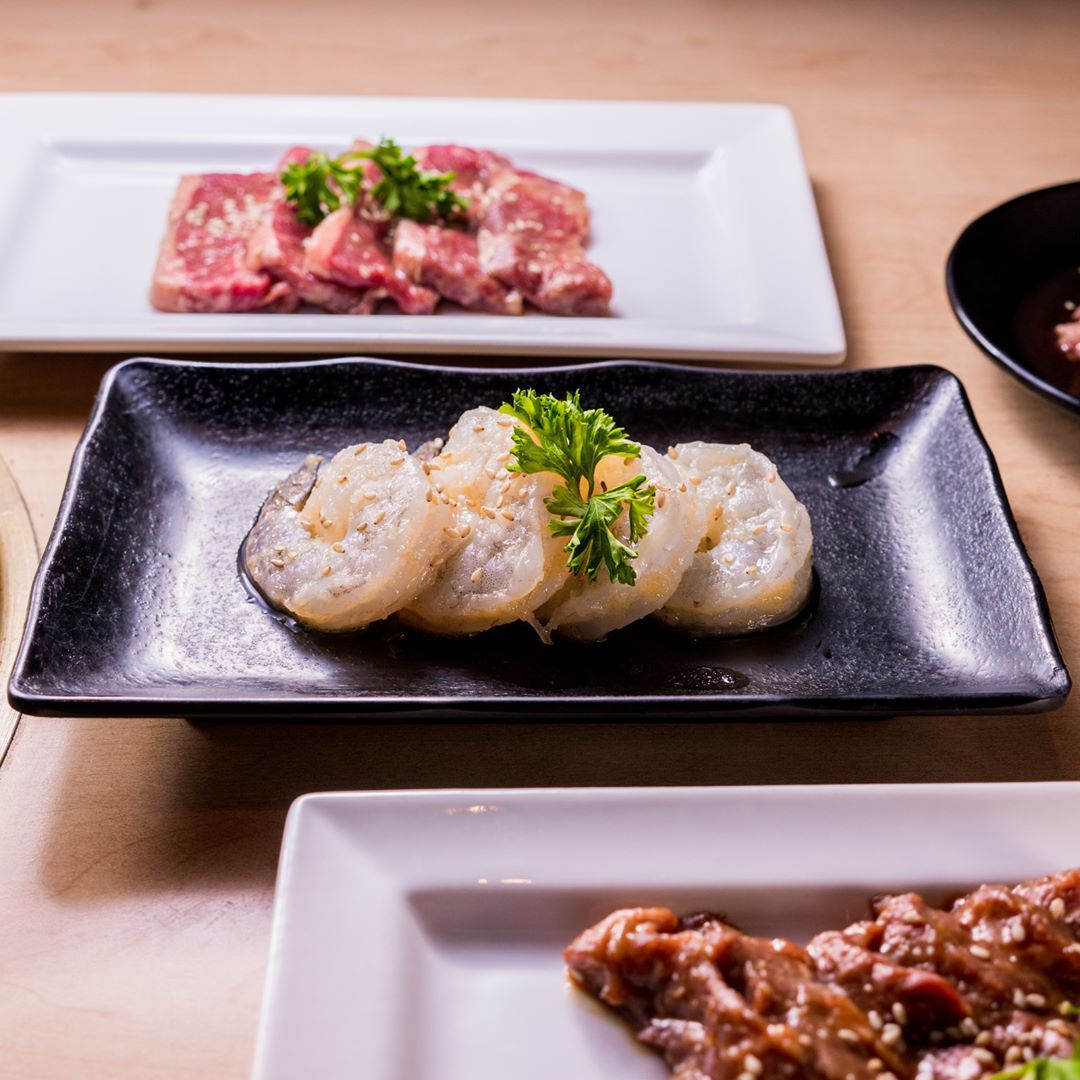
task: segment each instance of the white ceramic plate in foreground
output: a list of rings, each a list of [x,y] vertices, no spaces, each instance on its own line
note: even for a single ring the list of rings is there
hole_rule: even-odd
[[[882,891],[922,890],[932,901],[988,881],[1014,881],[1080,864],[1080,784],[1016,784],[672,789],[488,790],[305,796],[290,811],[282,852],[268,977],[255,1065],[255,1080],[366,1078],[374,1080],[543,1080],[557,1077],[660,1080],[668,1074],[659,1058],[636,1045],[621,1022],[569,987],[560,952],[578,932],[618,906],[659,904],[682,912],[721,911],[747,932],[806,940],[822,928],[840,927],[864,915],[869,896]]]
[[[0,95],[0,125],[5,137],[4,169],[0,173],[0,348],[221,351],[343,350],[514,353],[788,360],[828,365],[844,358],[844,336],[816,210],[791,115],[776,105],[178,95]],[[407,146],[449,141],[500,149],[516,162],[583,188],[593,213],[590,254],[615,282],[614,314],[611,318],[507,317],[447,311],[436,316],[292,314],[165,314],[149,306],[148,290],[172,192],[183,172],[270,170],[286,147],[300,143],[338,151],[359,134],[376,138],[385,133]]]

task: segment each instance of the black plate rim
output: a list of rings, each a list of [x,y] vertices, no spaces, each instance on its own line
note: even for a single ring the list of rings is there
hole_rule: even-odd
[[[908,368],[954,384],[967,419],[985,455],[994,494],[1035,595],[1038,624],[1050,648],[1059,673],[1055,684],[1040,686],[1041,694],[989,691],[984,694],[887,696],[868,694],[855,699],[766,694],[736,698],[704,695],[639,695],[631,700],[636,712],[643,714],[665,710],[671,714],[700,715],[710,710],[728,716],[778,713],[809,716],[830,712],[887,717],[896,714],[979,714],[1050,711],[1063,705],[1071,690],[1071,679],[1056,638],[1044,587],[1024,545],[993,453],[977,421],[961,379],[944,367],[925,363],[866,369],[750,371],[638,359],[587,360],[571,364],[518,366],[436,364],[392,358],[357,356],[245,363],[136,356],[118,362],[104,373],[85,429],[76,446],[54,524],[31,588],[20,645],[8,682],[7,695],[12,708],[30,715],[78,717],[283,718],[316,715],[340,719],[462,714],[494,714],[511,711],[530,717],[576,705],[602,716],[605,709],[625,715],[627,699],[607,695],[483,696],[291,696],[195,697],[56,695],[35,692],[22,686],[34,629],[39,619],[43,590],[62,535],[69,523],[88,448],[101,425],[114,384],[128,368],[144,366],[222,370],[262,370],[318,368],[357,364],[455,374],[530,376],[607,368],[635,368],[655,371],[712,372],[747,379],[805,378],[852,379]]]
[[[1080,181],[1069,181],[1024,192],[998,204],[969,221],[960,233],[950,249],[945,265],[945,284],[950,305],[955,317],[969,337],[983,353],[1014,377],[1034,391],[1064,407],[1080,413],[1080,398],[1042,379],[1023,363],[995,345],[982,333],[959,297],[955,266],[957,253],[969,238],[970,234],[987,220],[1019,204],[1040,199],[1051,193],[1072,188],[1080,192]]]

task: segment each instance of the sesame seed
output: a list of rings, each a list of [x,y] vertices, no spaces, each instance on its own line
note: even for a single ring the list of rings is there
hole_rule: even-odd
[[[733,481],[728,484],[727,490],[727,494],[729,497],[734,495],[736,493],[737,487],[736,483]]]
[[[680,482],[677,489],[680,492],[684,493],[688,490],[687,486],[684,482]]]
[[[1047,1004],[1047,999],[1042,994],[1034,993],[1028,993],[1026,999],[1027,1005],[1032,1008],[1039,1009],[1045,1008]]]
[[[1065,915],[1066,906],[1062,897],[1056,897],[1049,903],[1049,910],[1052,917],[1060,919]]]
[[[377,493],[369,490],[364,493],[364,499],[368,501],[375,501],[378,497]]]
[[[496,421],[499,427],[509,427],[513,426],[513,420],[508,417],[502,417]]]
[[[480,510],[481,514],[490,519],[494,519],[496,515],[495,510],[485,505],[481,505]]]
[[[662,490],[658,492],[656,499],[656,505],[658,509],[662,509],[665,504],[666,500],[666,493]]]
[[[672,460],[677,460],[678,456],[678,453],[674,446],[669,446],[667,450],[667,456]]]
[[[382,523],[385,518],[385,511],[380,511],[375,517],[372,522],[374,525],[378,525]]]
[[[459,538],[459,534],[457,530],[452,527],[448,526],[443,529],[445,535],[452,539],[456,539]]]
[[[988,1046],[992,1040],[992,1033],[988,1031],[980,1031],[976,1036],[974,1041],[976,1046]]]
[[[973,955],[981,959],[990,959],[990,953],[988,949],[981,945],[976,944],[971,946],[970,951]]]
[[[404,461],[404,457],[399,457],[390,461],[390,466],[394,467],[402,465]]]
[[[745,572],[747,576],[756,576],[759,572],[759,568],[756,566],[748,566]]]
[[[470,576],[470,580],[474,583],[479,583],[483,576],[483,568],[476,568]]]
[[[766,525],[762,524],[759,524],[752,529],[752,535],[757,536],[766,531]]]
[[[357,446],[354,452],[354,456],[357,457],[361,456],[367,449],[367,444],[365,443]]]
[[[902,1031],[898,1024],[889,1023],[884,1026],[881,1036],[881,1041],[888,1046],[895,1046],[902,1040]]]
[[[1025,993],[1021,990],[1018,989],[1014,991],[1013,1000],[1014,1005],[1018,1008],[1025,1008],[1027,1003]]]
[[[458,532],[461,539],[467,539],[471,534],[472,529],[470,524],[466,524],[459,528]]]
[[[421,465],[423,471],[425,475],[429,476],[431,472],[431,467],[430,463],[426,462],[422,462]]]
[[[1025,1062],[1033,1060],[1035,1055],[1032,1047],[1028,1046],[1023,1048],[1022,1053],[1022,1057]]]
[[[331,566],[327,565],[322,572],[322,576],[327,576],[331,574],[332,570]]]
[[[473,430],[476,433],[480,433],[484,432],[485,428],[482,424],[474,425]]]
[[[1046,1023],[1046,1028],[1067,1037],[1072,1034],[1069,1026],[1063,1019],[1054,1018]]]
[[[1018,922],[1011,925],[1011,936],[1013,941],[1017,943],[1023,943],[1026,938],[1026,932],[1023,924]]]
[[[434,496],[433,491],[429,488],[426,493],[425,496],[427,502],[431,502]]]
[[[508,521],[513,522],[515,519],[513,514],[507,509],[503,509],[501,512],[501,516]]]
[[[972,1017],[966,1017],[959,1023],[959,1028],[962,1034],[972,1037],[978,1034],[979,1030],[978,1026]]]
[[[346,474],[341,474],[337,479],[337,483],[342,484],[347,482],[348,478]]]
[[[907,1013],[904,1005],[900,1002],[894,1002],[892,1006],[892,1013],[899,1025],[904,1026],[908,1023]]]
[[[345,549],[344,545],[340,542],[335,542],[332,546],[333,550],[338,553],[344,553]]]
[[[838,1037],[844,1041],[850,1043],[859,1043],[859,1036],[852,1030],[848,1028],[840,1028],[837,1032]]]
[[[763,1070],[763,1066],[761,1060],[753,1054],[749,1053],[744,1056],[743,1064],[744,1070],[752,1075],[760,1075]]]
[[[972,1056],[981,1063],[988,1066],[993,1066],[997,1064],[997,1060],[994,1054],[984,1048],[979,1047],[972,1052]]]
[[[882,1072],[880,1076],[879,1080],[897,1080],[896,1076],[891,1072]]]
[[[1005,1054],[1004,1060],[1006,1064],[1017,1064],[1023,1057],[1023,1053],[1020,1047],[1014,1045],[1009,1047]]]
[[[689,476],[689,483],[694,486],[699,486],[702,482],[703,477],[697,476]]]
[[[736,559],[735,555],[731,553],[727,553],[723,556],[723,560],[726,565],[730,567],[735,563]]]
[[[397,443],[398,448],[403,451],[407,450],[407,445],[405,441],[399,439]]]
[[[362,533],[368,529],[368,522],[361,522],[356,525],[355,530],[358,533]]]
[[[809,1047],[812,1046],[812,1039],[807,1033],[800,1033],[797,1040],[805,1047]]]
[[[284,561],[278,558],[272,558],[270,561],[271,565],[279,569],[283,568],[285,564]]]
[[[867,1015],[871,1028],[876,1031],[880,1031],[884,1022],[880,1013],[876,1010],[871,1009]]]
[[[777,471],[774,466],[771,470],[767,477],[767,482],[772,483],[776,481],[778,477]]]
[[[736,1078],[736,1080],[755,1080],[751,1073],[745,1072],[740,1072]]]
[[[874,1057],[867,1061],[867,1069],[872,1072],[879,1072],[884,1068],[881,1058]]]
[[[912,912],[905,913],[904,921],[913,924],[920,924],[922,920],[916,913]],[[793,532],[794,525],[785,522],[780,524],[780,530],[786,533]]]

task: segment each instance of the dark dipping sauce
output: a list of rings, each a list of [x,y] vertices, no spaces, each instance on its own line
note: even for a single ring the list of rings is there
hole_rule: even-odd
[[[1080,398],[1080,360],[1073,359],[1059,347],[1055,326],[1072,320],[1074,310],[1066,305],[1080,306],[1080,258],[1076,263],[1060,269],[1043,279],[1022,296],[1014,317],[1014,332],[1018,350],[1032,372],[1048,383]]]

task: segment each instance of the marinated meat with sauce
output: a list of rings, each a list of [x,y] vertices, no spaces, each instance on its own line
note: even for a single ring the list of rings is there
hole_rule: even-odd
[[[874,900],[871,919],[816,936],[805,949],[786,941],[750,937],[712,914],[680,919],[667,909],[630,909],[617,911],[579,936],[563,954],[573,981],[625,1016],[642,1040],[660,1051],[679,1080],[811,1080],[977,1080],[1036,1057],[1069,1056],[1079,1031],[1065,1004],[1080,1000],[1080,869],[1012,887],[983,886],[945,910],[931,907],[916,893]]]

